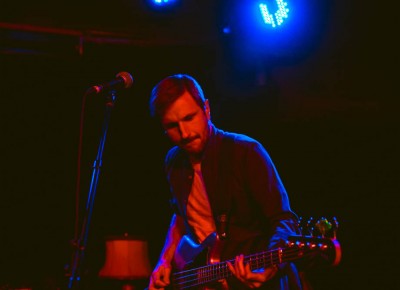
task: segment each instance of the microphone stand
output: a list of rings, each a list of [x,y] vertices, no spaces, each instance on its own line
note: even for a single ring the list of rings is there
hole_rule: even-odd
[[[91,219],[96,192],[100,173],[100,169],[102,165],[102,158],[111,112],[115,102],[116,96],[116,90],[110,90],[106,102],[106,107],[102,130],[102,134],[100,140],[96,159],[94,162],[92,172],[92,176],[86,204],[85,213],[83,217],[80,234],[77,240],[73,244],[74,248],[74,253],[71,268],[70,277],[68,283],[68,289],[79,289],[79,284],[81,280],[82,268],[88,237],[88,232]]]

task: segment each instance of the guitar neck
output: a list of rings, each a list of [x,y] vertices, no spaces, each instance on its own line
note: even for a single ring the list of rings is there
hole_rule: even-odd
[[[179,289],[184,289],[193,287],[216,281],[232,276],[227,264],[227,262],[234,264],[234,259],[212,264],[193,269],[175,273],[173,278],[175,287]],[[244,257],[245,264],[249,264],[252,270],[267,268],[271,266],[298,259],[302,255],[298,249],[294,248],[280,248],[278,249],[272,250],[254,254]]]
[[[244,257],[245,264],[249,264],[251,270],[263,269],[283,263],[297,260],[308,255],[323,252],[325,258],[330,265],[337,265],[341,259],[341,250],[339,242],[335,239],[318,238],[298,236],[291,236],[288,241],[285,247],[274,249],[249,255]],[[228,268],[227,261],[234,265],[235,259],[210,264],[197,268],[192,268],[179,272],[173,273],[172,282],[175,289],[186,289],[228,278],[233,275]]]

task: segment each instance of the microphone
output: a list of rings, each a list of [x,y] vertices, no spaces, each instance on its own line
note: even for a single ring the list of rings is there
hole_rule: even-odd
[[[90,87],[87,91],[88,94],[95,93],[100,93],[106,89],[123,88],[129,88],[132,86],[133,82],[133,77],[127,72],[121,72],[116,75],[116,78],[111,81],[110,82]]]

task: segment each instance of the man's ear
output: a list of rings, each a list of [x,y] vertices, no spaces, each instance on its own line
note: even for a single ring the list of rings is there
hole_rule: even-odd
[[[208,120],[210,120],[211,117],[210,112],[209,102],[208,99],[206,99],[204,105],[205,112]]]

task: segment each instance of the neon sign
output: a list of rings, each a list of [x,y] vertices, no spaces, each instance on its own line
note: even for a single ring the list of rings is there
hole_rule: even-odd
[[[280,26],[288,16],[289,9],[287,7],[286,9],[287,3],[282,0],[276,0],[277,7],[277,11],[273,14],[269,12],[267,5],[263,3],[259,4],[260,11],[262,15],[263,19],[265,23],[270,25],[273,27]]]

